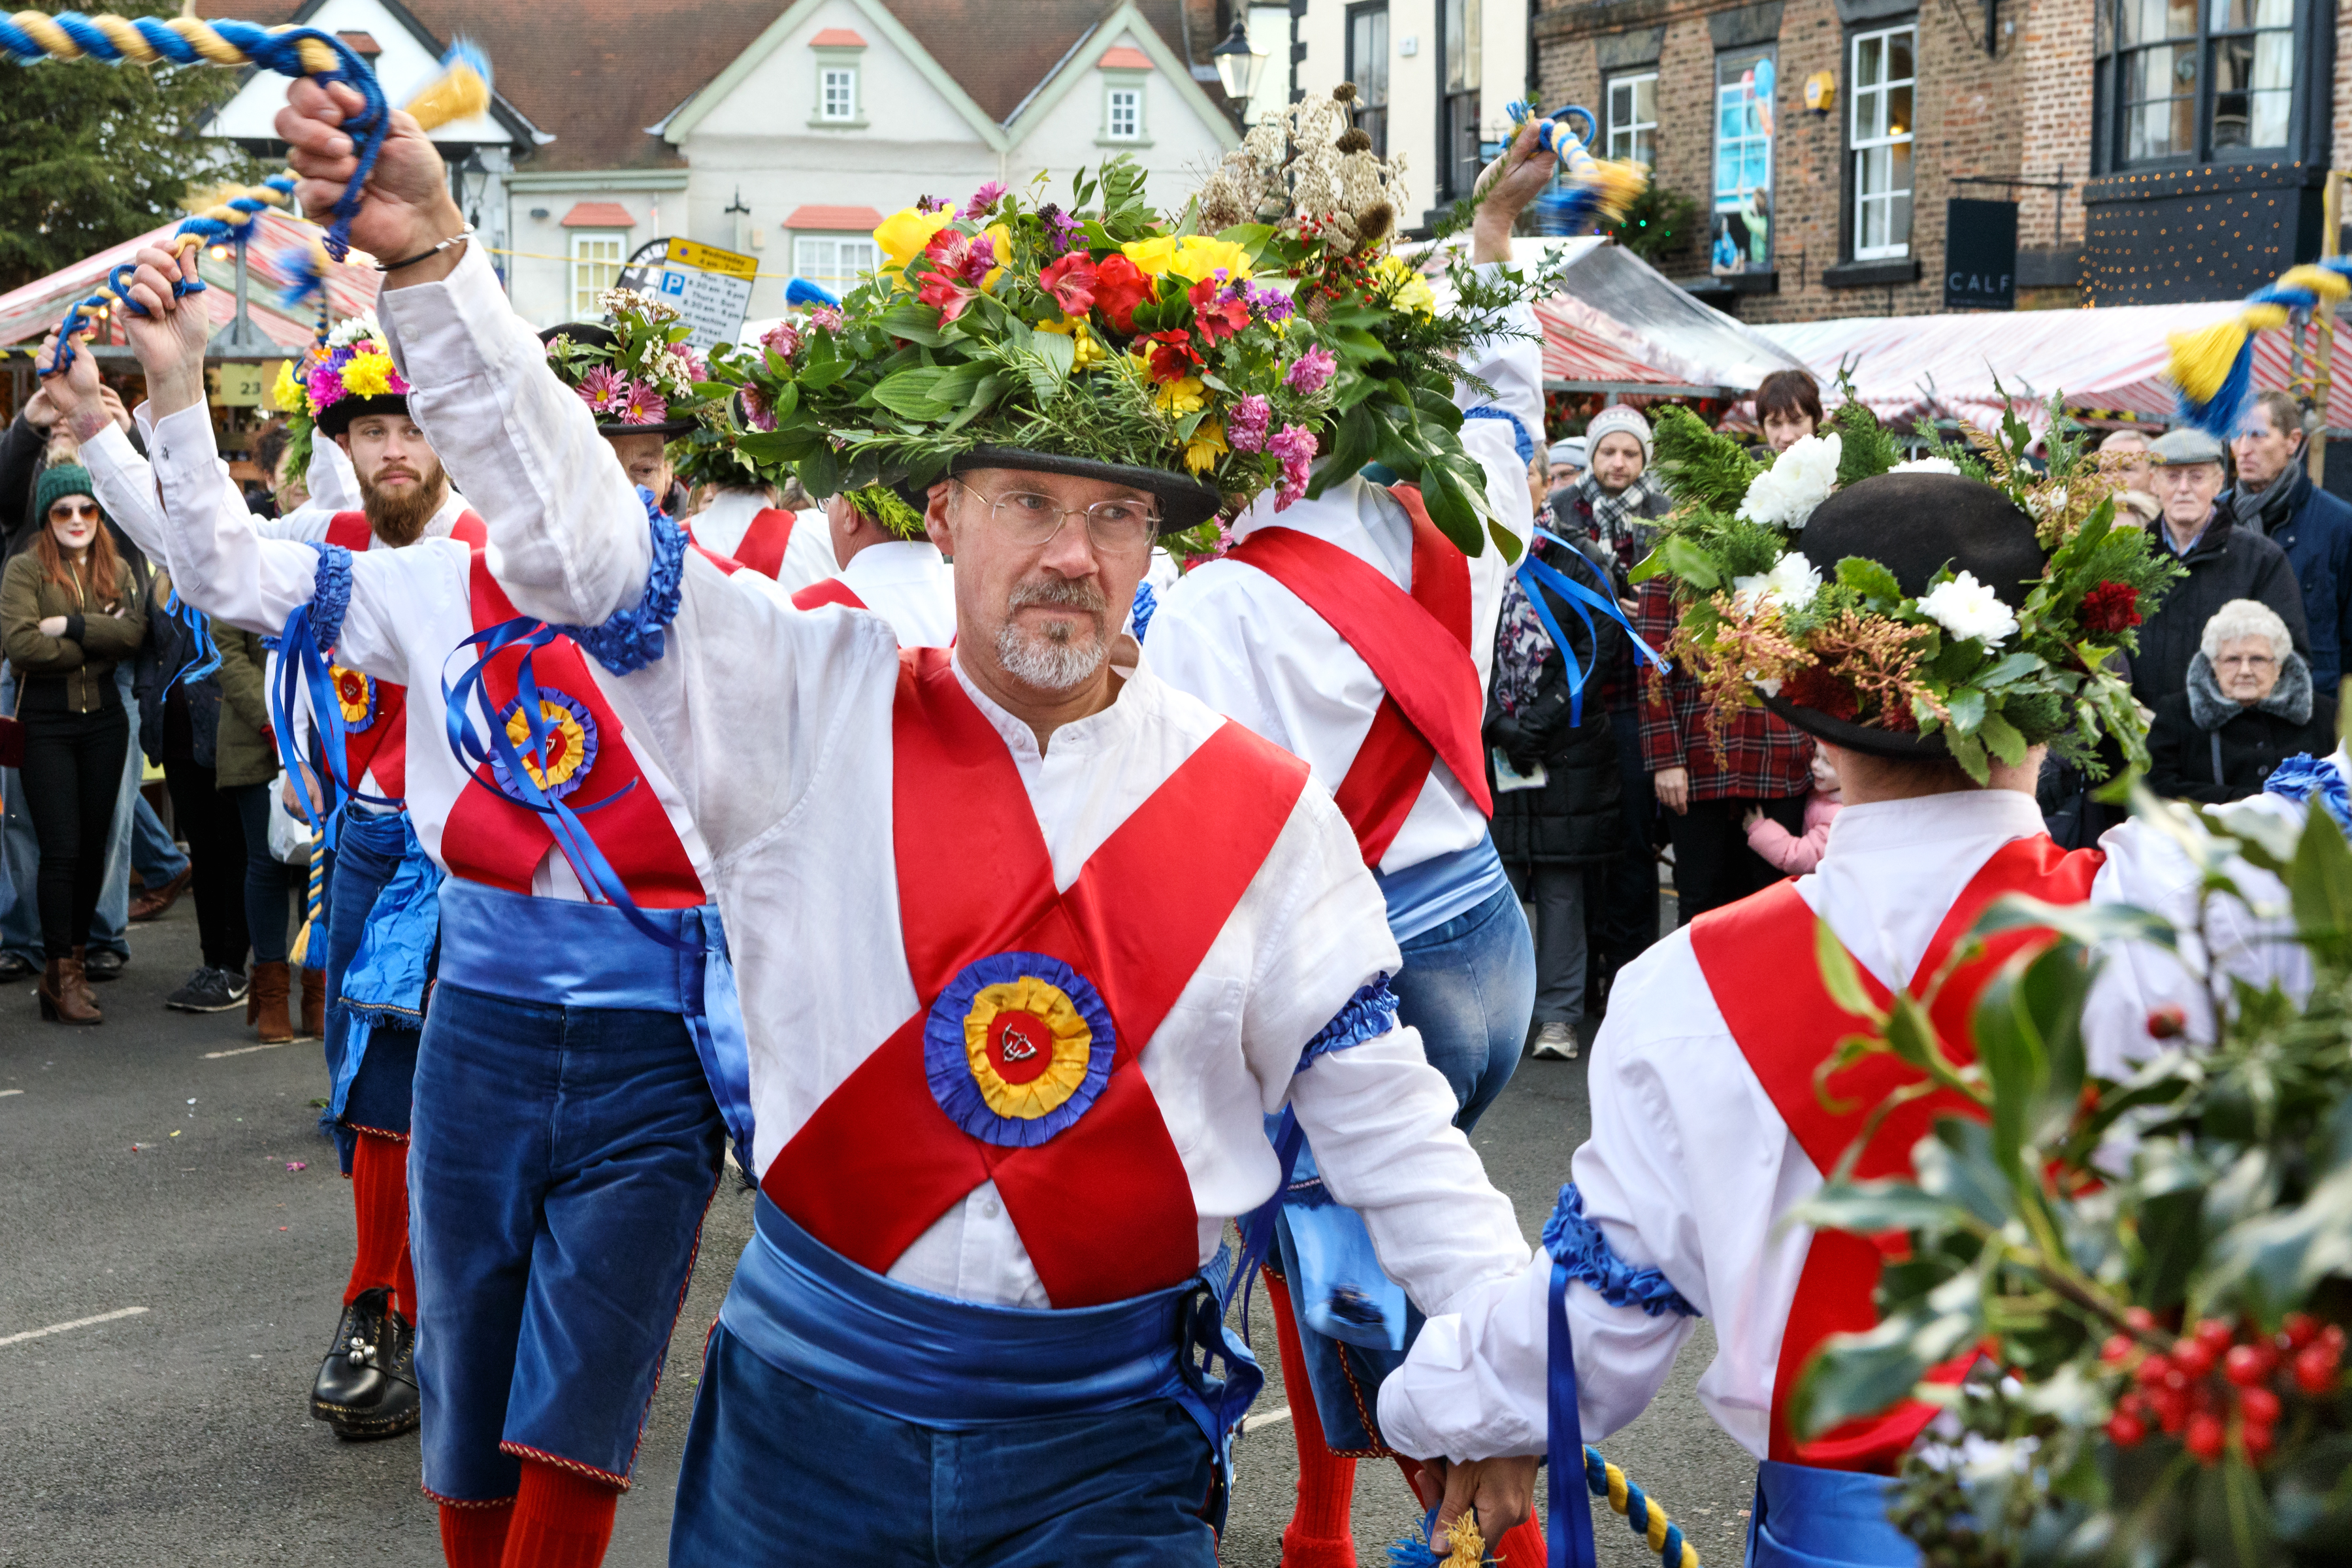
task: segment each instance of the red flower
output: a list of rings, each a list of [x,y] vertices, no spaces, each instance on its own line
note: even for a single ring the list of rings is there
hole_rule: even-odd
[[[977,243],[971,237],[950,227],[942,229],[927,243],[923,254],[932,264],[919,282],[919,299],[940,310],[941,325],[955,321],[977,293],[977,285],[994,264],[992,242],[983,238]]]
[[[1135,310],[1152,297],[1153,284],[1125,255],[1113,254],[1096,264],[1093,300],[1111,326],[1122,333],[1133,333]]]
[[[1218,296],[1224,287],[1223,271],[1221,268],[1210,278],[1196,282],[1188,291],[1188,298],[1194,309],[1197,321],[1205,341],[1213,345],[1222,337],[1231,336],[1248,325],[1250,318],[1247,306],[1241,300],[1228,297],[1221,300]]]
[[[1779,693],[1784,700],[1842,721],[1853,721],[1859,712],[1859,700],[1848,685],[1831,672],[1819,667],[1808,667],[1787,678]]]
[[[2105,580],[2085,594],[2081,605],[2081,618],[2085,630],[2096,633],[2116,633],[2142,624],[2142,617],[2136,608],[2137,590],[2130,585]]]
[[[1146,341],[1158,345],[1150,351],[1150,377],[1156,383],[1174,382],[1187,376],[1201,364],[1201,357],[1190,342],[1189,334],[1181,331],[1168,331],[1151,334]]]
[[[1058,302],[1065,317],[1073,320],[1080,319],[1093,307],[1098,274],[1095,264],[1085,252],[1077,251],[1063,257],[1048,265],[1040,275],[1040,286]]]

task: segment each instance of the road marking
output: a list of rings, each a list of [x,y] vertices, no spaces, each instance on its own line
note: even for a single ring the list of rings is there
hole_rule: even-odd
[[[299,1042],[292,1041],[266,1043],[244,1047],[204,1053],[202,1059],[218,1059],[280,1047]]]
[[[1290,1407],[1286,1405],[1271,1411],[1246,1415],[1241,1424],[1241,1431],[1245,1432],[1288,1420],[1291,1416]]]
[[[0,1099],[11,1096],[23,1094],[25,1091],[19,1089],[0,1090]]]
[[[144,1306],[133,1306],[101,1314],[0,1337],[0,1347],[146,1313],[151,1310]]]

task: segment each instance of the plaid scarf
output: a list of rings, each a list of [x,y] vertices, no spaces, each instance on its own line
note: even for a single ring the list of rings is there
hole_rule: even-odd
[[[1497,703],[1505,714],[1516,715],[1535,698],[1541,669],[1553,646],[1517,572],[1507,575],[1498,616],[1492,685]],[[1549,504],[1538,510],[1534,522],[1538,529],[1550,530],[1555,526]],[[1546,548],[1537,541],[1529,548],[1538,550]]]
[[[1656,525],[1638,514],[1654,494],[1646,471],[1613,496],[1601,488],[1593,473],[1588,470],[1577,482],[1576,489],[1591,511],[1594,536],[1627,571],[1649,552],[1658,531]]]

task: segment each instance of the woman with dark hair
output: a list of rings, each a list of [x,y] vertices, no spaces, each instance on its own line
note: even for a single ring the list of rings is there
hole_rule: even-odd
[[[47,966],[38,991],[43,1018],[90,1026],[103,1021],[84,976],[82,942],[94,915],[131,735],[114,667],[139,648],[145,632],[142,596],[102,521],[89,472],[79,465],[58,465],[39,476],[34,510],[43,524],[30,548],[8,562],[0,577],[0,645],[20,678],[18,716],[26,729],[21,782],[41,852],[37,888]]]
[[[1772,372],[1759,384],[1754,396],[1758,417],[1769,450],[1776,457],[1802,438],[1815,435],[1825,417],[1817,383],[1809,373],[1794,369]]]

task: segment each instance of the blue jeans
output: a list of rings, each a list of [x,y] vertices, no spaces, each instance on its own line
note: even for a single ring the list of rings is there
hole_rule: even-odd
[[[434,990],[416,1067],[410,1156],[411,1240],[421,1307],[416,1367],[423,1401],[424,1488],[438,1500],[488,1501],[517,1494],[520,1457],[548,1458],[625,1487],[720,1170],[724,1129],[688,1028],[676,1013],[567,1006],[495,996],[442,979]]]
[[[1510,1079],[1524,1049],[1535,1000],[1537,975],[1532,938],[1517,894],[1507,886],[1475,907],[1402,942],[1402,967],[1390,984],[1399,1002],[1399,1020],[1418,1029],[1427,1060],[1445,1076],[1458,1105],[1454,1124],[1467,1133]]]
[[[899,1420],[830,1394],[763,1362],[720,1323],[709,1341],[675,1506],[669,1568],[776,1568],[807,1560],[812,1521],[825,1534],[824,1556],[845,1562],[1045,1568],[1065,1564],[1214,1567],[1215,1534],[1206,1516],[1215,1475],[1211,1449],[1198,1425],[1172,1400],[1103,1413],[990,1426],[979,1431],[947,1431]]]
[[[335,868],[335,895],[327,910],[325,978],[326,1026],[323,1046],[330,1086],[341,1081],[352,1031],[348,1011],[339,1006],[342,977],[357,952],[379,892],[399,867],[405,838],[397,817],[371,818],[354,816],[347,819],[341,837]],[[419,1039],[418,1031],[380,1025],[369,1032],[360,1067],[344,1099],[341,1117],[331,1128],[343,1173],[350,1174],[359,1130],[395,1138],[408,1136]]]
[[[0,829],[0,860],[5,861],[5,879],[0,879],[0,949],[38,967],[44,961],[36,883],[39,858],[37,843],[16,769],[0,770],[0,800],[5,800],[5,827]],[[143,758],[136,743],[140,710],[131,692],[130,666],[121,664],[116,673],[133,742],[129,749],[96,910],[88,936],[87,948],[130,957],[126,937],[129,900],[127,868],[131,862],[133,824],[144,803],[139,793]],[[11,667],[0,671],[0,710],[14,714],[16,706],[16,674]],[[187,863],[174,849],[174,874]]]
[[[148,889],[161,889],[188,869],[189,862],[146,798],[134,785],[131,797],[133,804],[130,864]],[[141,758],[134,746],[131,777],[139,777],[137,764]]]

